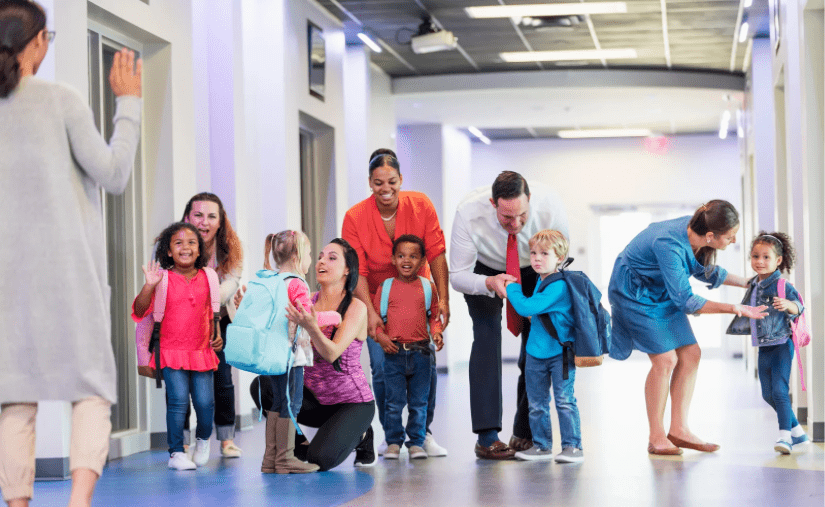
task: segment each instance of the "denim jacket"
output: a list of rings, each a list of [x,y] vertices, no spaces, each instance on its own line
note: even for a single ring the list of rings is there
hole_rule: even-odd
[[[750,280],[749,287],[743,299],[742,304],[754,306],[767,305],[768,314],[764,319],[758,320],[745,317],[735,317],[727,329],[727,334],[742,335],[752,335],[752,326],[755,326],[755,336],[752,340],[752,345],[759,347],[784,344],[791,335],[790,321],[802,314],[804,308],[799,299],[798,292],[789,282],[785,282],[785,298],[795,303],[800,311],[797,315],[791,315],[786,312],[777,310],[772,306],[774,297],[778,297],[778,282],[781,272],[777,270],[760,283],[757,276]],[[755,299],[752,297],[755,290]]]

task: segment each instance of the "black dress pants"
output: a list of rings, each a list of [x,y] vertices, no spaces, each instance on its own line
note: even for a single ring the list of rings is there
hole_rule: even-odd
[[[471,351],[469,367],[472,429],[476,434],[491,430],[501,431],[503,414],[501,341],[503,336],[501,327],[503,300],[497,296],[491,298],[485,295],[468,295],[464,295],[473,324],[473,343]],[[517,383],[517,407],[513,425],[513,435],[521,438],[532,439],[529,423],[529,408],[525,385],[524,373],[526,358],[526,345],[530,330],[530,320],[523,318],[522,330],[518,365],[520,372]],[[525,295],[532,296],[538,277],[531,267],[521,268],[522,289]],[[504,273],[477,262],[473,273],[489,276],[493,276]]]

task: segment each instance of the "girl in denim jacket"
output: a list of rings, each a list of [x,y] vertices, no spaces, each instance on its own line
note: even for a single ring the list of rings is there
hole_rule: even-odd
[[[759,321],[737,316],[727,331],[731,334],[751,334],[753,346],[759,347],[758,370],[763,398],[777,413],[780,432],[773,449],[783,454],[790,454],[792,446],[808,441],[808,437],[793,413],[789,393],[789,381],[794,351],[790,322],[798,317],[804,309],[796,289],[789,283],[785,282],[785,298],[780,298],[778,288],[781,271],[789,273],[794,261],[794,249],[789,236],[780,232],[767,233],[762,230],[751,244],[751,266],[757,274],[750,282],[750,286],[742,302],[751,305],[768,305],[769,316]]]

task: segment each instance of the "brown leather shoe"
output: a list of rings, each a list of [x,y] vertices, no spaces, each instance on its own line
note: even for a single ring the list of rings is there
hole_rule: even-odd
[[[515,452],[528,450],[533,447],[533,443],[531,439],[516,437],[518,436],[513,435],[509,441],[509,445]]]
[[[477,442],[475,446],[475,453],[478,459],[499,460],[508,460],[513,459],[516,451],[501,441],[496,441],[489,447],[483,447]]]
[[[714,452],[721,448],[718,444],[709,443],[699,444],[695,444],[681,439],[670,434],[668,434],[667,437],[674,445],[680,448],[686,448],[704,452]]]
[[[652,443],[649,443],[648,450],[648,454],[659,455],[667,455],[669,456],[680,455],[684,452],[678,447],[671,447],[658,449],[654,447]]]

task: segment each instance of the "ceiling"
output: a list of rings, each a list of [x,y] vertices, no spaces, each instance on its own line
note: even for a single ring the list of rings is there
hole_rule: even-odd
[[[663,134],[718,132],[722,111],[742,106],[743,66],[748,55],[748,43],[738,43],[740,23],[749,21],[748,37],[767,36],[767,0],[754,0],[752,6],[745,10],[743,0],[626,0],[627,13],[591,15],[560,22],[571,26],[548,26],[561,23],[552,19],[540,29],[529,28],[513,19],[472,19],[463,11],[466,6],[533,4],[542,0],[317,0],[343,22],[348,44],[361,44],[356,35],[365,31],[385,49],[381,53],[371,52],[371,61],[392,77],[398,123],[439,123],[480,128],[490,139],[554,137],[559,129],[611,127],[644,127]],[[505,86],[492,89],[476,89],[472,80],[490,74],[521,75],[554,73],[568,75],[601,70],[598,86],[561,85],[543,89]],[[637,59],[526,63],[506,63],[499,57],[500,52],[523,51],[617,49],[632,48],[639,54]],[[714,75],[727,83],[735,76],[740,85],[700,87],[638,82],[629,86],[612,82],[611,75],[631,72],[643,75],[667,74]],[[453,32],[459,41],[456,50],[417,55],[412,52],[409,41],[425,18],[429,18],[436,27]],[[414,83],[431,77],[453,75],[467,84],[451,90],[417,90],[415,85],[398,87],[401,82]]]
[[[465,13],[464,7],[482,5],[509,5],[541,3],[539,0],[320,0],[322,5],[345,23],[349,42],[357,44],[356,32],[363,30],[378,38],[386,50],[372,55],[372,61],[393,77],[422,75],[583,67],[635,67],[677,69],[698,69],[723,72],[741,72],[747,44],[738,44],[740,0],[627,0],[627,13],[581,16],[570,26],[526,27],[509,18],[489,19],[472,19]],[[639,57],[633,60],[524,63],[505,63],[499,56],[499,52],[631,48],[637,51]],[[457,50],[418,55],[412,52],[409,41],[426,16],[438,27],[453,32],[458,39]],[[742,20],[750,20],[750,36],[767,30],[767,0],[755,0],[749,10],[742,9]]]

